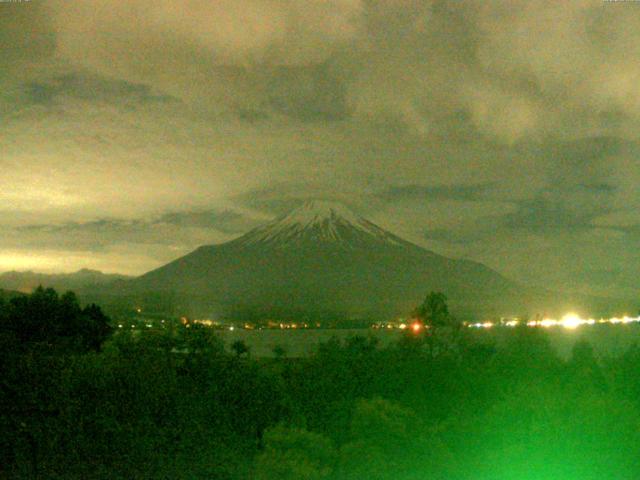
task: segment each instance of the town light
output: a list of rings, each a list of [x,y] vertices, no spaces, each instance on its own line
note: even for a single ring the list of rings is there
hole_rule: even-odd
[[[565,328],[570,329],[574,329],[586,322],[580,318],[577,314],[572,313],[568,313],[561,319],[560,324]]]

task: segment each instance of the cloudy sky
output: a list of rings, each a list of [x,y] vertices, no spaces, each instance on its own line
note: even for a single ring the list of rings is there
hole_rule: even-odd
[[[481,0],[35,0],[0,4],[0,270],[72,271],[85,267],[138,275],[205,244],[228,240],[309,198],[338,199],[381,226],[442,254],[479,260],[514,279],[528,283],[615,295],[637,295],[640,264],[640,2]]]

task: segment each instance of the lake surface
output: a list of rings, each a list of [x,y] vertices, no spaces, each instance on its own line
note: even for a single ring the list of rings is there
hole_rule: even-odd
[[[226,330],[218,332],[228,348],[235,340],[242,340],[250,347],[252,355],[258,357],[274,357],[273,350],[277,345],[284,348],[288,357],[299,357],[313,354],[317,349],[319,344],[327,341],[334,337],[343,340],[356,335],[376,337],[382,347],[397,341],[406,333],[400,330],[368,329],[310,329],[282,330],[278,329],[254,330],[236,329],[232,331]],[[596,354],[603,357],[620,355],[633,345],[640,343],[640,324],[621,324],[619,325],[585,325],[573,330],[557,327],[545,329],[552,345],[562,358],[568,358],[576,341],[585,340],[593,346]],[[474,329],[470,333],[478,338],[479,342],[495,341],[499,344],[515,332],[509,327],[495,327],[491,329]]]

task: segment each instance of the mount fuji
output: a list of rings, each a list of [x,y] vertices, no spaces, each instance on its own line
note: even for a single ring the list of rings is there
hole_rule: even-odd
[[[126,283],[127,294],[141,299],[150,296],[172,302],[178,310],[196,315],[239,316],[258,318],[298,318],[302,314],[309,318],[387,318],[391,315],[406,315],[431,291],[442,291],[448,296],[453,311],[462,318],[485,314],[522,313],[527,299],[523,288],[480,263],[444,257],[396,236],[354,213],[343,205],[313,200],[304,204],[288,214],[226,243],[203,246],[189,254]]]

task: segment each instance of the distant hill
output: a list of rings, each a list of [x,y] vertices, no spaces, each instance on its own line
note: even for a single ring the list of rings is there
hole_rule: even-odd
[[[19,296],[24,295],[23,293],[15,291],[0,289],[0,300],[5,301],[7,301],[15,297]]]
[[[121,280],[131,279],[132,277],[116,274],[105,274],[99,271],[86,269],[83,269],[73,273],[55,274],[49,274],[37,273],[30,271],[21,272],[13,271],[0,274],[0,288],[10,290],[28,293],[32,291],[40,285],[47,287],[51,287],[61,292],[69,290],[79,291],[80,290],[90,290],[95,287],[102,286]]]
[[[443,291],[449,299],[452,311],[461,318],[559,312],[576,304],[592,310],[607,308],[606,301],[575,296],[571,297],[519,285],[480,263],[444,257],[400,238],[355,214],[343,206],[324,202],[309,202],[280,218],[227,243],[201,247],[189,254],[133,280],[114,283],[102,292],[103,296],[153,305],[157,302],[175,307],[174,311],[195,315],[266,318],[342,318],[346,317],[377,318],[408,314],[430,291]]]

